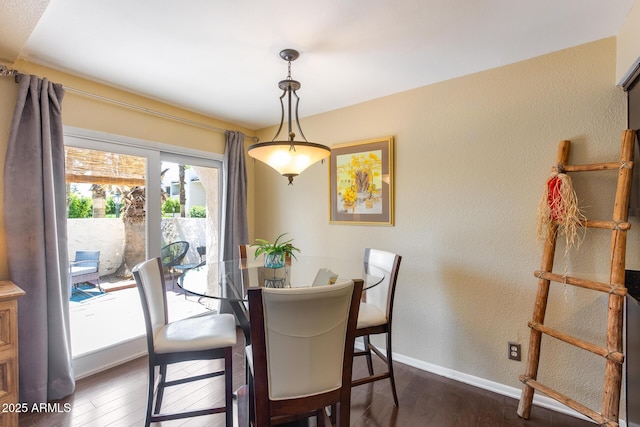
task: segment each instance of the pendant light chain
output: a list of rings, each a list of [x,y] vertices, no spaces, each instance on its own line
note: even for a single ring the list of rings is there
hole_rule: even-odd
[[[287,90],[288,94],[288,99],[289,105],[288,112],[289,110],[288,127],[289,132],[288,135],[291,143],[289,151],[296,151],[295,146],[295,135],[292,130],[291,113],[291,95],[292,91],[295,95],[295,90],[293,90],[290,85]],[[287,60],[288,64],[288,71],[287,80],[292,82],[291,67],[292,62],[290,56]],[[295,106],[297,107],[297,102]],[[297,108],[296,110],[297,113]]]

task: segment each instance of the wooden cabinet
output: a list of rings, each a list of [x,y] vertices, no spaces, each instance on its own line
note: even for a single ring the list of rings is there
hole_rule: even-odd
[[[18,418],[19,412],[17,407],[18,399],[18,334],[17,299],[24,295],[24,291],[10,281],[0,281],[0,411],[0,427],[18,426]]]

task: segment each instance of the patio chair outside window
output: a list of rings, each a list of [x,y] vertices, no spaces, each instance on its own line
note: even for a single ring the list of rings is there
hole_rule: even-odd
[[[74,261],[70,263],[69,272],[72,286],[87,282],[96,286],[102,291],[100,284],[99,271],[99,262],[100,250],[81,250],[75,252],[75,257]]]
[[[183,259],[186,255],[189,249],[189,243],[185,241],[177,241],[165,246],[161,250],[161,260],[164,271],[169,272],[171,276],[172,289],[175,283],[174,269]]]

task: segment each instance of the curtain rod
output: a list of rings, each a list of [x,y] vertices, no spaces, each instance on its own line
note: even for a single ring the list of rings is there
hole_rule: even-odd
[[[229,130],[222,128],[183,118],[136,105],[113,99],[92,93],[83,90],[77,89],[63,85],[63,88],[67,91],[79,94],[85,96],[97,99],[124,107],[171,120],[197,127],[203,128],[214,131],[224,133]],[[16,70],[1,64],[0,64],[0,76],[4,77],[9,76],[15,76],[20,73]],[[260,138],[245,135],[246,138],[252,139],[257,142]]]
[[[14,76],[18,74],[18,71],[2,64],[0,64],[0,77],[5,77]]]

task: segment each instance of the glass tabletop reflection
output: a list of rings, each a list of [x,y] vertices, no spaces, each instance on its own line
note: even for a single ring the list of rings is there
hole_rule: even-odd
[[[298,256],[280,268],[266,268],[262,259],[237,259],[207,264],[203,264],[188,270],[179,278],[178,285],[186,291],[199,296],[230,301],[246,301],[248,289],[252,287],[274,287],[278,288],[293,287],[303,287],[325,285],[355,279],[363,279],[365,290],[377,285],[382,282],[389,273],[376,266],[369,265],[362,260],[314,256]]]

